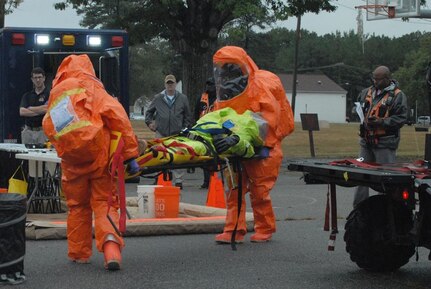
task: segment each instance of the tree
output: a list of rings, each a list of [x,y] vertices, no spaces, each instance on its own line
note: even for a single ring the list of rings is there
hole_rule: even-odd
[[[144,96],[151,100],[155,93],[161,91],[163,87],[163,79],[159,76],[164,74],[169,70],[168,65],[173,61],[172,57],[173,53],[172,49],[167,41],[159,39],[154,39],[154,40],[145,44],[139,44],[135,45],[130,48],[130,101],[131,105],[137,98]]]
[[[230,22],[225,25],[222,31],[224,31],[232,37],[234,35],[239,38],[237,42],[239,46],[243,47],[247,51],[249,47],[250,37],[254,34],[253,27],[257,26],[258,28],[263,29],[272,24],[277,20],[275,16],[270,14],[269,10],[268,10],[258,6],[259,7],[244,8],[242,12],[240,17]]]
[[[13,9],[18,7],[23,1],[24,0],[0,0],[0,28],[2,28],[4,27],[5,19],[5,15],[6,15],[12,12]]]
[[[431,44],[431,33],[426,33],[421,40],[419,49],[415,51],[410,51],[408,52],[403,65],[400,69],[393,74],[395,79],[399,80],[400,87],[406,94],[408,98],[408,102],[411,108],[418,107],[417,115],[429,115],[428,93],[426,82],[426,71],[430,58],[430,52],[429,48]]]
[[[244,0],[240,1],[234,0],[140,0],[64,0],[56,4],[56,9],[63,9],[70,4],[80,14],[84,15],[82,25],[86,27],[119,28],[126,29],[130,34],[131,43],[145,42],[156,37],[168,39],[174,49],[181,57],[183,62],[182,73],[178,78],[183,79],[183,90],[189,97],[191,103],[195,103],[195,99],[201,94],[206,79],[212,72],[212,56],[217,48],[217,41],[219,33],[225,25],[251,12],[265,9],[277,19],[285,19],[290,15],[303,14],[307,12],[317,13],[322,10],[331,11],[335,9],[330,0]]]

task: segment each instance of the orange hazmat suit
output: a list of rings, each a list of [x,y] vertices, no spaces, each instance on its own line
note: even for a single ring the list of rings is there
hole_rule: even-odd
[[[228,197],[226,223],[224,229],[224,233],[231,233],[234,229],[238,219],[238,232],[242,235],[246,233],[245,211],[245,192],[249,189],[254,218],[254,229],[256,233],[270,235],[276,231],[275,217],[269,192],[273,187],[277,179],[282,159],[281,140],[293,131],[294,125],[293,113],[280,80],[276,75],[268,71],[260,70],[254,62],[241,47],[227,46],[218,50],[213,57],[213,63],[216,70],[227,64],[233,64],[239,67],[242,73],[247,79],[243,89],[231,98],[220,99],[220,86],[223,86],[223,80],[220,76],[216,81],[218,88],[218,98],[215,104],[215,109],[230,107],[239,113],[249,110],[260,114],[268,123],[268,130],[264,145],[269,149],[269,156],[263,159],[250,159],[242,162],[243,170],[243,204],[238,218],[238,190],[233,189]]]
[[[86,260],[92,255],[92,222],[94,213],[95,238],[98,251],[102,252],[104,243],[110,238],[114,237],[116,243],[123,247],[125,242],[116,232],[106,216],[108,209],[108,200],[116,191],[116,184],[112,181],[108,168],[111,130],[121,132],[125,145],[122,153],[125,161],[138,156],[138,148],[137,141],[126,112],[120,103],[105,91],[102,83],[96,77],[92,63],[87,55],[72,55],[65,58],[59,67],[55,78],[53,82],[48,104],[48,111],[43,120],[43,127],[46,134],[56,149],[59,156],[62,160],[62,188],[65,194],[69,211],[67,222],[68,256],[73,260]],[[109,214],[118,227],[118,200],[114,197],[114,204]]]

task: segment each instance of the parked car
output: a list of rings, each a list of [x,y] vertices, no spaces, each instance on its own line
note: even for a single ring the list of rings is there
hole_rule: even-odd
[[[417,124],[420,125],[425,126],[429,126],[431,123],[431,117],[429,116],[419,116],[417,120]]]
[[[417,119],[417,121],[415,127],[415,131],[428,131],[429,128],[431,123],[431,117],[429,116],[419,116]]]

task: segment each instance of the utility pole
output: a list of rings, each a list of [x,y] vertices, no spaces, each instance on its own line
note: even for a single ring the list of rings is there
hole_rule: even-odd
[[[3,28],[5,23],[5,10],[6,0],[0,0],[0,28]]]
[[[296,38],[295,43],[294,64],[293,76],[292,95],[292,101],[291,105],[293,113],[294,116],[295,114],[295,103],[296,99],[297,81],[298,61],[298,55],[300,38],[301,38],[300,32],[301,26],[301,15],[298,15],[297,18]]]
[[[357,24],[357,34],[360,40],[361,42],[362,40],[364,35],[363,26],[363,22],[362,11],[360,8],[358,11],[358,14],[356,18]]]

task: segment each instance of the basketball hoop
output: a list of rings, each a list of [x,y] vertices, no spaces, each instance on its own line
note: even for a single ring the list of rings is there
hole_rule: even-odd
[[[356,9],[364,9],[368,12],[366,13],[371,13],[375,15],[381,15],[386,16],[386,14],[388,18],[395,18],[395,6],[391,5],[362,5],[360,6],[355,6]]]
[[[395,6],[388,6],[388,18],[394,18],[395,16]]]
[[[380,20],[398,18],[412,18],[416,17],[423,18],[431,18],[431,10],[427,10],[421,11],[421,6],[420,4],[422,0],[364,0],[366,1],[365,5],[358,6],[354,8],[361,9],[365,9],[367,21]],[[426,13],[425,11],[430,11]]]

